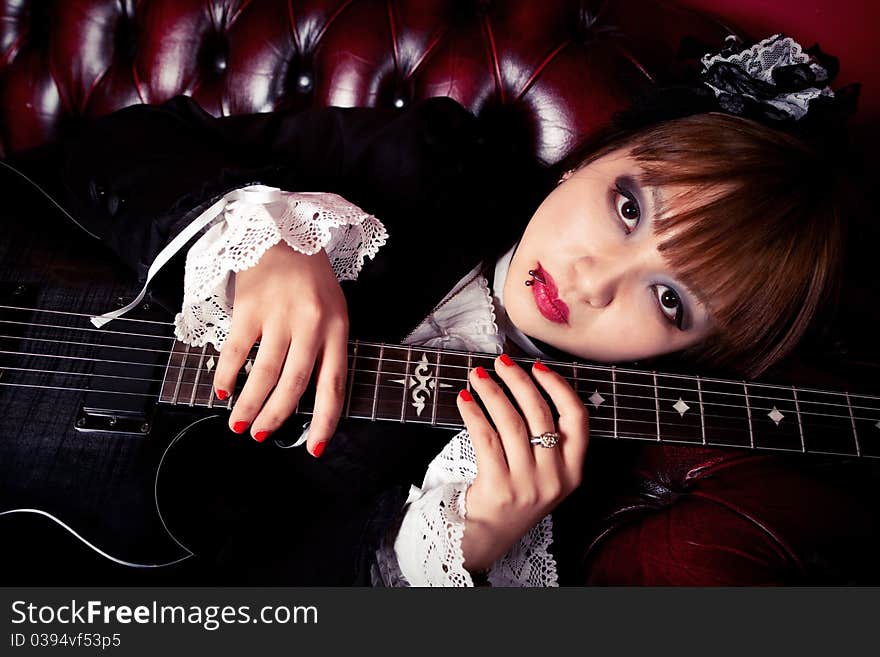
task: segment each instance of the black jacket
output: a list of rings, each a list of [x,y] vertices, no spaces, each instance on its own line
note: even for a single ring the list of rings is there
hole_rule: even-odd
[[[292,191],[324,191],[337,193],[383,220],[391,236],[374,261],[368,261],[357,281],[344,284],[354,338],[399,341],[422,320],[456,281],[482,258],[499,254],[516,240],[548,188],[552,175],[529,158],[527,144],[502,128],[485,125],[450,98],[432,98],[404,110],[330,108],[214,118],[183,94],[157,106],[135,105],[94,120],[76,134],[52,144],[12,156],[8,161],[38,180],[88,230],[108,245],[142,277],[161,248],[211,201],[239,185],[258,182]],[[179,301],[182,256],[171,265],[178,273],[164,276],[158,284],[166,297]]]
[[[178,96],[159,106],[135,105],[94,120],[63,140],[10,157],[9,162],[39,182],[86,230],[105,243],[144,280],[148,267],[165,244],[220,195],[244,184],[261,183],[292,191],[334,191],[382,220],[390,236],[374,260],[367,260],[357,280],[343,283],[348,305],[352,338],[399,343],[468,270],[484,259],[490,263],[516,240],[555,177],[528,157],[529,148],[499,126],[487,126],[449,98],[433,98],[403,111],[334,108],[213,118],[187,96]],[[241,502],[234,512],[221,503],[210,512],[217,517],[214,540],[200,550],[199,574],[208,583],[309,584],[369,583],[369,553],[401,507],[410,483],[419,484],[429,461],[453,434],[411,425],[344,420],[323,456],[316,461],[302,450],[257,449],[224,480],[215,479],[227,470],[204,453],[186,484],[192,489],[216,489]],[[153,297],[175,312],[181,300],[185,247],[151,284]],[[296,437],[303,418],[293,418],[281,429]],[[188,574],[180,584],[195,581]]]

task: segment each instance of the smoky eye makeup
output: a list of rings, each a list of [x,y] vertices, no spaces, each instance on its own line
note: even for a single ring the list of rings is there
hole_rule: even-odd
[[[688,328],[683,325],[687,316],[688,316],[687,305],[682,295],[673,286],[660,283],[650,285],[655,305],[657,305],[662,321],[672,325],[679,330],[684,331]]]
[[[641,187],[632,176],[623,175],[616,178],[611,189],[611,204],[616,221],[620,224],[625,234],[629,235],[636,230],[643,219],[645,209]]]

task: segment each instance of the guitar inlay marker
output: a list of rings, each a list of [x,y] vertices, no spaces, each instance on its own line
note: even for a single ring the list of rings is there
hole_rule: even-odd
[[[672,407],[679,412],[682,417],[686,411],[690,409],[690,406],[685,403],[680,397],[679,400]]]
[[[587,399],[597,408],[606,400],[598,393],[598,390],[597,390]]]
[[[215,360],[214,360],[213,356],[211,356],[206,363],[206,368],[209,372],[214,368],[215,364]]]
[[[250,371],[253,369],[253,365],[251,360],[248,360],[245,365],[244,368],[245,372],[249,375]]]
[[[768,417],[774,421],[777,426],[778,426],[780,422],[785,416],[774,406],[772,410],[768,413]]]
[[[417,416],[420,416],[425,407],[425,402],[430,398],[431,392],[439,386],[441,388],[448,388],[453,386],[451,384],[439,383],[437,377],[430,372],[427,357],[423,354],[422,358],[417,363],[414,371],[414,375],[407,378],[391,380],[391,382],[400,384],[407,388],[411,388],[417,386],[412,392],[412,406],[417,410]]]

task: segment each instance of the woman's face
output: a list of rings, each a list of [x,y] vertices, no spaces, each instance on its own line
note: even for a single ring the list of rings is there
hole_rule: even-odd
[[[513,324],[528,335],[583,359],[609,362],[636,360],[684,349],[706,338],[713,328],[707,310],[675,276],[658,249],[661,239],[654,234],[653,225],[658,212],[663,213],[670,197],[684,190],[643,187],[636,183],[640,172],[636,160],[623,151],[614,151],[576,171],[544,200],[530,221],[513,256],[503,291],[506,309]],[[535,281],[530,287],[524,281]]]

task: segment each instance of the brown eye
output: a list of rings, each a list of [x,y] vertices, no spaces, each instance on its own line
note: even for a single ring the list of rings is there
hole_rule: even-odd
[[[654,292],[657,298],[661,312],[665,319],[679,328],[682,329],[684,309],[680,297],[673,288],[660,284],[654,286]]]
[[[617,212],[623,223],[627,234],[631,233],[637,227],[640,217],[640,209],[638,204],[634,198],[625,190],[618,187],[617,190],[618,197],[616,203]]]

